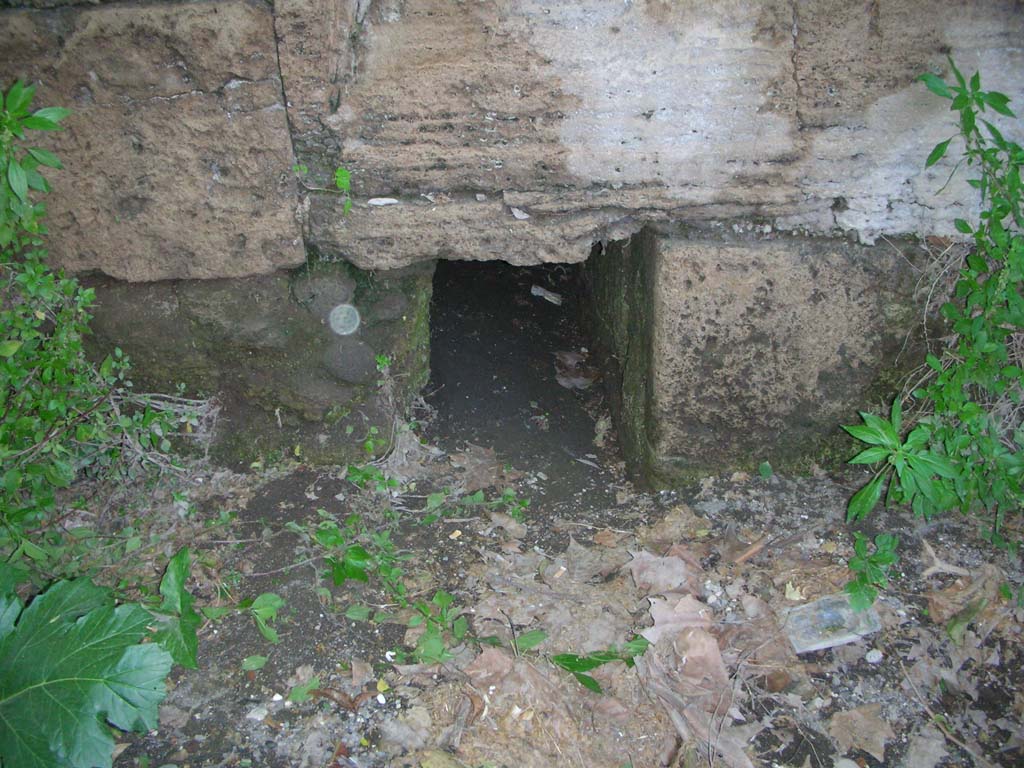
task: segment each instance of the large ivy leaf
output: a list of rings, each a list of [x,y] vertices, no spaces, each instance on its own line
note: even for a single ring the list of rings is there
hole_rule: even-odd
[[[183,548],[170,560],[160,584],[160,592],[164,599],[156,617],[162,626],[155,634],[153,639],[171,654],[175,663],[193,669],[197,668],[197,655],[198,645],[197,632],[202,620],[193,608],[193,598],[187,589],[187,581],[190,575],[190,553],[188,548]]]
[[[110,767],[114,742],[104,720],[124,730],[143,730],[157,727],[157,706],[166,694],[164,681],[171,668],[171,656],[156,644],[138,645],[147,632],[150,615],[138,605],[115,606],[109,592],[84,579],[57,583],[32,601],[11,627],[10,619],[16,598],[3,597],[6,634],[0,634],[0,762],[5,768]]]

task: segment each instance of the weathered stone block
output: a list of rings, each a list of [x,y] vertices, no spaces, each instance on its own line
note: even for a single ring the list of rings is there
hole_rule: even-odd
[[[0,84],[18,77],[41,83],[35,104],[65,106],[73,110],[65,132],[32,137],[60,155],[67,169],[52,174],[55,190],[49,200],[50,252],[56,263],[76,272],[95,270],[129,281],[245,276],[303,263],[304,257],[290,138],[280,84],[270,6],[244,0],[221,2],[78,6],[49,11],[0,11]]]
[[[138,285],[108,280],[94,281],[98,296],[92,344],[101,354],[118,344],[132,357],[138,386],[171,392],[180,381],[193,393],[218,396],[224,407],[212,454],[224,461],[243,463],[275,452],[300,455],[311,462],[339,463],[363,457],[362,443],[372,426],[386,436],[396,415],[401,414],[429,375],[429,310],[432,264],[394,273],[363,274],[347,265],[319,263],[291,274],[282,272],[248,278],[201,281],[171,281]],[[352,335],[337,336],[327,324],[327,297],[353,303],[364,320]],[[388,354],[397,383],[392,397],[378,390],[377,354]],[[373,311],[379,301],[386,305],[384,314]]]
[[[291,98],[298,155],[324,181],[339,163],[352,169],[359,216],[343,221],[335,197],[313,196],[308,237],[317,247],[367,268],[395,266],[432,258],[500,258],[516,264],[585,260],[594,241],[626,237],[650,222],[754,220],[800,234],[854,236],[868,244],[881,235],[956,235],[952,222],[976,198],[961,177],[939,195],[953,162],[923,169],[928,150],[951,133],[947,105],[927,92],[915,77],[926,70],[948,72],[947,52],[969,71],[980,68],[989,87],[1005,91],[1017,102],[1024,94],[1023,16],[1014,2],[952,4],[938,0],[905,0],[856,6],[842,0],[694,3],[659,0],[586,0],[570,3],[509,0],[464,3],[436,0],[367,3],[336,0],[285,0],[278,10],[282,71]],[[395,197],[402,204],[379,210],[361,209],[360,202],[375,196]]]
[[[752,467],[765,460],[782,467],[813,458],[873,396],[887,396],[901,369],[917,363],[912,335],[919,318],[912,302],[918,274],[911,265],[915,247],[909,244],[864,247],[833,240],[785,237],[768,239],[697,232],[645,234],[631,243],[611,244],[617,258],[598,255],[590,269],[600,346],[622,373],[612,379],[618,421],[631,464],[652,479],[668,481],[724,467]]]

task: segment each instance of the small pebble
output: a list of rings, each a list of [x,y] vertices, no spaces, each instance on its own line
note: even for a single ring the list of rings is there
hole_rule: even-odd
[[[865,659],[868,663],[873,664],[877,664],[881,662],[883,658],[883,654],[880,650],[876,649],[870,649],[865,655]]]
[[[379,693],[376,698],[379,704],[383,705],[386,703],[386,699],[383,693]]]

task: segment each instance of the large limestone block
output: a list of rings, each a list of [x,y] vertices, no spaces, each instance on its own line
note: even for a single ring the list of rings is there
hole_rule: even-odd
[[[867,247],[820,239],[786,238],[768,240],[671,235],[656,238],[652,269],[653,303],[649,337],[651,362],[646,419],[650,449],[649,464],[655,474],[670,476],[688,471],[771,461],[777,465],[818,454],[824,442],[874,396],[887,398],[900,371],[917,361],[910,335],[920,318],[912,299],[919,274],[913,267],[914,247],[908,244]]]
[[[67,169],[52,175],[55,189],[49,200],[50,251],[60,265],[76,271],[96,270],[128,281],[246,276],[304,262],[290,139],[278,72],[271,9],[262,3],[234,0],[226,2],[76,7],[50,11],[0,11],[0,83],[19,77],[40,83],[36,104],[67,106],[73,110],[65,132],[35,139],[60,154]]]
[[[568,4],[527,0],[375,0],[283,0],[276,5],[281,61],[300,158],[322,183],[339,163],[352,169],[357,202],[391,196],[404,204],[386,214],[342,220],[340,199],[321,196],[312,201],[311,243],[365,266],[389,267],[435,257],[477,258],[496,252],[511,263],[584,260],[593,242],[638,231],[646,222],[754,219],[800,233],[856,236],[864,242],[902,233],[954,234],[952,222],[976,196],[960,179],[938,195],[952,164],[923,169],[928,150],[951,133],[947,107],[914,79],[925,70],[944,72],[949,52],[967,69],[981,68],[988,86],[1024,97],[1024,16],[1013,2],[948,3],[941,0],[906,0],[860,5],[838,0],[698,3],[673,0],[580,0]],[[437,229],[440,220],[456,247],[446,247]],[[499,205],[472,205],[480,194]],[[513,207],[530,216],[513,219]]]
[[[429,363],[429,308],[433,265],[423,265],[391,273],[361,274],[348,264],[314,264],[302,269],[234,279],[165,281],[140,284],[83,277],[98,292],[90,344],[98,356],[118,345],[130,356],[138,389],[168,392],[183,382],[189,392],[216,397],[222,408],[211,455],[223,461],[245,465],[261,456],[288,455],[322,463],[340,463],[367,458],[363,445],[372,428],[387,438],[394,418],[403,412],[427,380]],[[338,334],[330,323],[331,311],[340,303],[352,304],[362,319],[349,335]],[[376,355],[388,354],[395,387],[390,392],[380,388]]]

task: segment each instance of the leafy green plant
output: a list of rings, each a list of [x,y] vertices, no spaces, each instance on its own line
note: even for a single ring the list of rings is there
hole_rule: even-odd
[[[385,494],[399,487],[398,481],[388,476],[378,467],[371,465],[362,466],[348,465],[345,478],[361,489],[369,489],[379,494]],[[376,427],[372,427],[364,443],[364,449],[371,457],[379,447],[387,442],[376,437]]]
[[[284,607],[285,603],[284,599],[274,593],[263,593],[251,601],[244,601],[239,606],[249,611],[259,632],[269,642],[276,645],[279,641],[278,631],[270,625],[276,622],[280,609]]]
[[[263,668],[266,664],[268,660],[268,657],[260,655],[254,655],[243,658],[241,666],[244,672],[254,672]]]
[[[417,601],[411,605],[415,612],[408,622],[410,628],[423,626],[424,630],[417,639],[416,645],[411,655],[414,660],[421,663],[439,663],[454,657],[449,650],[450,643],[460,643],[465,638],[469,628],[468,621],[462,610],[454,606],[454,596],[443,590],[437,590],[429,602]]]
[[[571,673],[579,683],[588,689],[596,693],[603,693],[600,684],[591,676],[586,673],[606,664],[618,661],[624,662],[631,669],[635,664],[635,658],[642,655],[650,645],[649,641],[640,635],[627,642],[619,649],[614,646],[605,651],[582,655],[572,654],[559,654],[551,657],[551,661],[557,666]]]
[[[516,657],[538,646],[549,637],[544,630],[537,629],[519,633],[515,632],[515,627],[510,623],[511,634],[509,642],[510,648]],[[502,639],[495,635],[478,638],[480,645],[487,645],[498,647],[503,645]]]
[[[1021,168],[1024,163],[1024,149],[1008,139],[985,116],[989,111],[1014,118],[1006,94],[982,90],[978,72],[968,81],[950,59],[953,84],[929,72],[919,78],[932,93],[948,101],[957,118],[958,133],[936,145],[926,160],[927,168],[941,161],[957,137],[963,142],[963,153],[953,172],[963,164],[977,173],[967,183],[979,192],[982,208],[977,225],[960,218],[953,222],[958,231],[972,238],[970,251],[960,268],[952,295],[939,311],[952,334],[927,355],[925,370],[910,394],[894,402],[888,419],[862,412],[862,424],[844,428],[866,446],[850,463],[879,465],[869,481],[849,499],[848,520],[864,518],[884,497],[887,504],[909,503],[915,515],[927,517],[953,508],[976,515],[984,522],[986,536],[996,545],[1015,546],[1002,536],[1005,517],[1024,505],[1024,462],[1019,449],[1024,443],[1021,376],[1024,365],[1024,296],[1020,293],[1024,276],[1024,217],[1021,210]],[[908,406],[908,419],[902,420],[902,407]]]
[[[343,214],[349,213],[352,207],[352,200],[350,195],[351,189],[351,172],[345,168],[340,166],[335,169],[333,176],[334,189],[307,185],[303,181],[303,186],[310,191],[332,192],[336,194],[340,194],[344,198],[343,209]],[[292,169],[300,178],[308,175],[309,171],[309,167],[304,164],[296,164]]]
[[[110,766],[114,743],[105,721],[124,730],[149,730],[157,727],[158,705],[167,693],[164,681],[172,666],[172,656],[157,643],[140,644],[148,632],[151,615],[138,605],[115,606],[111,592],[81,579],[56,583],[25,607],[11,591],[0,596],[0,749],[0,764],[30,768]]]
[[[861,611],[870,607],[877,597],[879,589],[888,587],[888,572],[898,559],[896,552],[898,545],[898,536],[884,533],[875,537],[872,552],[868,551],[869,542],[862,534],[855,532],[854,556],[848,564],[855,577],[844,586],[854,611]]]
[[[153,639],[170,653],[175,663],[188,668],[197,669],[198,638],[196,634],[202,620],[193,607],[194,600],[187,588],[187,581],[191,572],[191,557],[188,548],[182,548],[169,562],[159,586],[162,602],[153,612],[160,623]]]
[[[84,473],[105,477],[134,473],[147,466],[168,467],[171,439],[198,424],[197,402],[181,397],[135,394],[131,389],[128,359],[117,349],[97,366],[88,359],[82,342],[89,332],[94,292],[46,266],[44,204],[36,198],[50,190],[42,170],[62,168],[59,159],[46,149],[21,145],[31,131],[57,131],[69,112],[56,106],[30,111],[35,89],[18,81],[0,95],[0,379],[0,551],[14,561],[26,558],[28,567],[47,558],[46,549],[27,535],[46,526],[54,509],[56,493]]]

